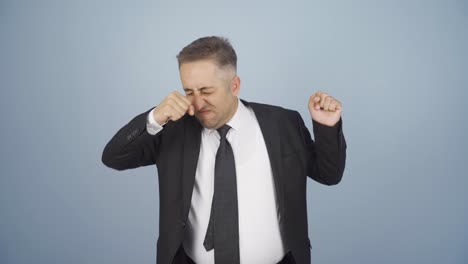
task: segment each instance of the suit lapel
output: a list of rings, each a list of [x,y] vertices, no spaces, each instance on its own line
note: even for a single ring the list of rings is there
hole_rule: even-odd
[[[184,133],[183,162],[182,172],[183,196],[183,214],[184,220],[188,213],[190,208],[191,202],[191,198],[194,185],[197,165],[200,151],[201,137],[201,133],[202,127],[194,117],[190,117],[185,120],[186,124]]]

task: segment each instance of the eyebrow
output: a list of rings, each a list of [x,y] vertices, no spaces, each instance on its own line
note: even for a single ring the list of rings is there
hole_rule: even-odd
[[[183,91],[189,91],[200,90],[198,91],[209,89],[214,87],[208,86],[204,86],[206,87],[196,88],[195,89],[189,88],[184,88],[186,87],[182,88],[185,90]]]

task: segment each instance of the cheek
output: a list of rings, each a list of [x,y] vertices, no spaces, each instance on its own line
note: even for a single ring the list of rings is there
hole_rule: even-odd
[[[215,97],[217,96],[211,96],[209,95],[204,98],[204,102],[209,105],[215,108],[219,108],[222,103],[223,100],[219,98]]]
[[[204,99],[206,104],[210,105],[217,112],[222,112],[224,108],[225,109],[228,108],[231,103],[231,99],[228,94],[224,93],[216,93],[206,96]]]

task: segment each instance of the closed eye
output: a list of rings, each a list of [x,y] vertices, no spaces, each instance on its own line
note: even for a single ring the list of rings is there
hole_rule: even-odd
[[[214,91],[210,88],[201,88],[200,91],[201,94],[206,94],[204,95],[210,94]]]
[[[198,89],[184,88],[184,90],[186,95],[188,96],[193,95],[195,89],[196,90],[197,90],[201,93],[199,94],[208,95],[214,92],[214,88],[212,87],[203,87]]]

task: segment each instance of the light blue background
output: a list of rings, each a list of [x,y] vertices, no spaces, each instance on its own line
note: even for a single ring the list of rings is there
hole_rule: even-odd
[[[0,115],[1,119],[0,140],[0,263],[155,263],[158,226],[158,194],[157,177],[154,166],[120,172],[109,169],[101,163],[101,152],[114,133],[136,115],[157,104],[172,90],[181,90],[175,56],[182,47],[199,37],[210,35],[222,35],[230,38],[238,54],[242,99],[274,104],[300,111],[310,129],[311,125],[306,107],[308,96],[317,90],[326,91],[343,102],[344,131],[348,144],[347,166],[342,184],[328,188],[312,181],[308,183],[308,211],[313,263],[468,263],[468,177],[466,170],[468,151],[466,107],[468,82],[468,3],[464,1],[227,1],[126,1],[18,1],[0,0]]]

